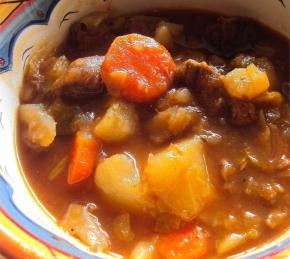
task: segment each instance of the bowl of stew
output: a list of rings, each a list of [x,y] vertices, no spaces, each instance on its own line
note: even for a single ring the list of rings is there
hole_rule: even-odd
[[[290,183],[289,30],[289,1],[153,1],[55,1],[51,1],[3,2],[0,32],[0,129],[1,133],[0,182],[0,253],[17,258],[70,258],[190,259],[197,258],[289,258],[290,232]]]

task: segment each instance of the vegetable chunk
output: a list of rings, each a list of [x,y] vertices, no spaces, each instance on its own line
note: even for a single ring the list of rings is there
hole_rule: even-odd
[[[162,21],[157,25],[157,26],[155,30],[155,38],[156,40],[167,48],[169,49],[173,48],[174,44],[173,37],[177,37],[178,36],[182,33],[183,29],[183,25],[179,24]]]
[[[159,258],[155,248],[156,239],[151,241],[142,241],[138,242],[136,246],[134,248],[129,258],[130,259],[157,259]]]
[[[53,85],[53,90],[56,90],[60,92],[62,96],[71,100],[77,100],[80,98],[90,98],[91,96],[95,96],[101,92],[102,88],[100,74],[100,70],[104,57],[100,56],[93,56],[89,57],[80,58],[75,60],[69,65],[67,69],[63,75],[57,78]]]
[[[74,184],[79,182],[85,179],[90,176],[93,171],[102,147],[102,143],[94,139],[92,135],[88,132],[82,131],[78,131],[75,136],[72,148],[69,165],[67,182],[70,184]]]
[[[23,104],[25,105],[20,105],[19,109],[19,113],[20,119],[27,127],[26,135],[25,136],[28,141],[32,144],[37,145],[42,147],[46,147],[50,145],[53,141],[56,135],[56,123],[52,116],[48,114],[43,105],[41,104]]]
[[[150,140],[156,143],[162,143],[173,137],[177,136],[181,134],[192,124],[197,121],[198,117],[197,113],[194,111],[193,107],[182,107],[174,106],[162,111],[157,113],[147,124],[147,132],[148,130]]]
[[[240,233],[242,234],[236,233],[233,233],[226,235],[223,239],[218,242],[217,243],[216,247],[218,255],[219,254],[223,254],[228,252],[236,248],[241,245],[247,241],[247,234],[245,233]]]
[[[205,230],[198,226],[188,226],[184,228],[169,234],[161,235],[157,241],[156,247],[158,252],[166,259],[193,259],[204,258],[204,256],[208,250],[208,234]]]
[[[156,108],[160,111],[166,110],[166,109],[176,105],[179,106],[189,106],[193,104],[193,97],[191,93],[188,88],[179,88],[175,89],[172,89],[165,94],[158,102],[156,106]]]
[[[262,71],[253,64],[251,64],[245,68],[237,68],[233,70],[223,77],[224,86],[226,90],[231,97],[236,98],[242,100],[251,100],[264,93],[268,90],[270,84],[266,73]]]
[[[147,181],[149,192],[156,198],[161,211],[166,211],[174,215],[178,216],[184,220],[192,220],[203,208],[211,199],[214,193],[213,188],[207,170],[204,158],[203,142],[198,138],[185,140],[176,144],[172,144],[163,151],[154,155],[150,153],[145,170],[145,177]]]
[[[113,143],[117,142],[121,142],[125,140],[134,134],[137,124],[137,115],[135,110],[133,106],[124,102],[117,101],[112,104],[107,110],[105,114],[97,124],[94,130],[94,135],[106,142]]]
[[[93,250],[99,250],[104,251],[110,249],[110,242],[107,234],[102,228],[99,222],[98,218],[88,211],[90,207],[77,204],[70,204],[70,205],[64,217],[61,222],[61,226],[72,235],[80,239],[83,243],[87,245]]]
[[[101,69],[101,76],[108,90],[113,96],[122,97],[134,102],[146,102],[151,101],[163,94],[168,88],[173,80],[175,64],[169,53],[165,48],[152,38],[137,34],[129,34],[115,38],[108,51]]]
[[[130,220],[130,216],[127,212],[126,214],[123,214],[115,218],[113,222],[113,232],[116,238],[120,239],[118,240],[129,242],[133,240],[135,236],[134,233],[131,228]]]
[[[133,159],[123,154],[116,154],[106,159],[98,165],[95,175],[95,183],[98,188],[104,193],[105,197],[124,207],[135,210],[142,211],[145,207],[147,202],[144,191],[141,185],[141,181],[139,173],[134,163]]]

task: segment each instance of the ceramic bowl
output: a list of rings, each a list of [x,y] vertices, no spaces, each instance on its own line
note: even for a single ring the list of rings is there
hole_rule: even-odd
[[[65,258],[69,257],[88,258],[108,258],[110,255],[96,254],[89,251],[81,244],[58,228],[53,219],[39,203],[27,184],[20,165],[15,144],[16,114],[18,102],[18,95],[25,63],[33,51],[40,47],[46,47],[46,43],[56,44],[62,41],[66,34],[70,25],[75,21],[93,11],[107,11],[114,15],[140,11],[155,8],[198,8],[233,15],[238,15],[251,17],[290,38],[289,18],[290,10],[290,1],[286,0],[186,0],[85,0],[29,0],[23,1],[2,0],[0,6],[0,145],[0,252],[18,258]],[[239,258],[290,258],[290,231],[272,242],[235,256]]]

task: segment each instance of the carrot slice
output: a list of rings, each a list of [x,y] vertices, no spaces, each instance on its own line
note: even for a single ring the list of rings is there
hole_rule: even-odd
[[[88,132],[84,131],[78,131],[75,136],[72,147],[68,171],[68,176],[67,180],[68,184],[74,184],[79,182],[85,179],[90,176],[93,171],[100,153],[102,146],[101,142],[94,139],[92,135]]]
[[[205,230],[198,226],[194,225],[192,226],[188,226],[177,231],[168,234],[160,235],[157,241],[156,246],[157,251],[160,255],[166,259],[193,259],[204,258],[204,257],[208,250],[208,234]]]
[[[134,102],[146,102],[151,101],[163,94],[168,88],[172,82],[174,74],[175,63],[166,48],[153,39],[139,34],[130,34],[122,36],[116,37],[105,56],[103,64],[101,68],[101,76],[108,90],[113,96],[122,97]]]

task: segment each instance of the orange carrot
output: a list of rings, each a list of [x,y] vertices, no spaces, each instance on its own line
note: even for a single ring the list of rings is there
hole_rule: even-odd
[[[199,226],[194,225],[192,226],[188,226],[177,231],[172,232],[167,234],[160,235],[157,241],[156,247],[157,251],[160,255],[166,259],[193,259],[204,258],[204,257],[208,250],[208,233]]]
[[[174,74],[175,63],[166,48],[153,39],[139,34],[127,34],[129,35],[119,36],[114,40],[105,56],[105,58],[101,70],[101,76],[108,90],[113,96],[122,97],[134,102],[146,102],[151,101],[163,94],[168,88],[172,82]]]
[[[85,179],[90,176],[93,171],[97,161],[97,159],[101,151],[102,146],[101,142],[94,139],[92,135],[88,132],[84,131],[78,131],[75,136],[72,147],[68,171],[68,176],[67,180],[68,184],[74,184],[79,182]]]

